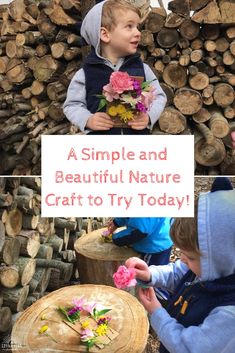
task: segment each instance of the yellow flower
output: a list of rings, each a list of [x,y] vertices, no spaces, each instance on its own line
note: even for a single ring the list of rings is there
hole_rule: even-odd
[[[120,104],[118,104],[116,108],[117,108],[117,112],[118,114],[122,114],[126,112],[126,109],[124,105]]]
[[[81,325],[83,329],[89,328],[90,324],[91,323],[87,320],[85,321],[81,324]]]
[[[100,336],[105,335],[107,332],[108,328],[106,324],[102,324],[98,326],[96,330],[97,335]]]
[[[40,334],[46,332],[47,331],[49,327],[47,325],[43,325],[40,329],[39,332]]]
[[[133,119],[134,117],[133,113],[130,111],[126,111],[125,113],[121,114],[120,119],[121,120],[124,122],[127,122]]]
[[[113,117],[117,115],[118,114],[117,109],[115,106],[110,106],[108,109],[107,113],[111,116]]]

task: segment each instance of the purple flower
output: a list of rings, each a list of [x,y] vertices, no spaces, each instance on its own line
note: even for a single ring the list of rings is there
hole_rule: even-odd
[[[134,79],[133,82],[133,88],[136,90],[141,90],[140,83],[139,81]]]
[[[140,102],[139,101],[136,105],[136,109],[141,112],[146,112],[147,110],[144,104]]]
[[[69,316],[74,314],[79,311],[81,311],[82,308],[80,307],[73,307],[72,309],[68,311],[68,314]]]

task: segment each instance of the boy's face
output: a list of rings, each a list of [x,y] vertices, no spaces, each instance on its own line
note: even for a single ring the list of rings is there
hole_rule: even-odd
[[[116,16],[118,25],[109,31],[106,29],[105,37],[102,37],[102,30],[101,33],[101,40],[108,45],[111,56],[118,58],[126,56],[132,54],[136,53],[138,44],[139,44],[141,34],[138,28],[139,22],[140,24],[140,19],[138,15],[133,11],[129,10],[124,12],[122,10],[117,12]]]
[[[182,262],[185,263],[194,274],[199,277],[201,276],[201,275],[200,256],[195,252],[191,251],[181,250],[181,255],[180,257]]]

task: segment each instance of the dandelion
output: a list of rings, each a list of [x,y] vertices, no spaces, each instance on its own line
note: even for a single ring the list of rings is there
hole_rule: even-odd
[[[106,324],[103,324],[99,325],[95,331],[96,332],[98,336],[102,336],[106,334],[108,329],[107,325]]]
[[[89,328],[90,324],[91,323],[87,320],[85,321],[81,324],[82,329],[86,329]]]
[[[130,111],[128,111],[122,114],[121,115],[121,120],[125,122],[127,122],[134,119],[134,116],[132,112]]]

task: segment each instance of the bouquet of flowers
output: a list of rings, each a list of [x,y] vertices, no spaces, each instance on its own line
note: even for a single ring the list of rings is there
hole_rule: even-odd
[[[136,114],[142,112],[146,113],[149,109],[152,103],[156,99],[155,88],[149,84],[153,81],[145,81],[140,77],[131,76],[125,72],[118,71],[112,73],[110,77],[109,83],[103,87],[103,91],[102,95],[97,95],[100,99],[98,110],[102,109],[103,107],[108,106],[106,111],[109,116],[114,119],[114,121],[122,124],[134,119]]]

